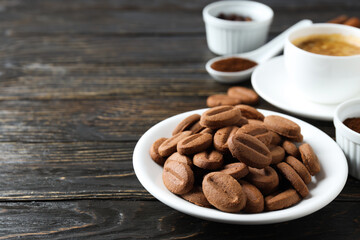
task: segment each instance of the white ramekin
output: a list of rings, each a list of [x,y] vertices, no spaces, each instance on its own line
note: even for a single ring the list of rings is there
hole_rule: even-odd
[[[335,111],[334,119],[334,123],[336,131],[336,141],[341,148],[344,152],[347,158],[349,167],[349,174],[354,177],[360,180],[360,134],[352,130],[343,124],[343,121],[348,118],[360,117],[360,98],[347,101],[339,105]]]
[[[271,8],[261,3],[250,1],[218,1],[220,2],[215,2],[208,5],[203,9],[203,18],[205,23],[207,43],[209,48],[213,53],[221,55],[245,52],[253,50],[259,47],[265,43],[267,36],[274,14]],[[221,13],[230,14],[234,14],[251,17],[254,20],[249,22],[241,21],[237,21],[223,20],[216,17]]]
[[[323,104],[335,104],[340,103],[360,94],[360,55],[344,56],[331,56],[312,53],[299,48],[292,43],[295,39],[309,36],[323,34],[339,34],[353,38],[360,39],[360,29],[344,25],[338,24],[323,23],[321,24],[314,24],[310,26],[295,30],[291,32],[285,42],[284,55],[285,61],[285,65],[289,79],[300,93],[305,97],[311,101]]]

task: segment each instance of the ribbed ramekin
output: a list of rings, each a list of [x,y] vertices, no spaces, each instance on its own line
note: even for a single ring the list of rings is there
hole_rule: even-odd
[[[264,4],[252,1],[218,1],[220,2],[215,2],[208,5],[203,9],[203,18],[205,23],[207,43],[209,48],[213,53],[221,55],[232,54],[250,51],[259,47],[265,43],[274,14],[272,9]],[[231,14],[235,14],[252,18],[254,21],[236,21],[224,20],[217,17],[220,13]]]
[[[335,111],[334,119],[334,123],[336,131],[336,141],[342,149],[346,155],[349,167],[349,174],[354,177],[360,180],[360,134],[352,130],[343,124],[343,121],[348,118],[360,117],[360,98],[356,98],[358,99],[353,99],[345,102],[339,105]]]

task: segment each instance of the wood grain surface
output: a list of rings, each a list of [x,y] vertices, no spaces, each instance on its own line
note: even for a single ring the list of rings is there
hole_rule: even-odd
[[[214,56],[207,48],[201,10],[212,1],[170,0],[47,0],[0,0],[0,212],[0,239],[225,239],[229,238],[254,239],[360,239],[360,194],[359,181],[350,177],[340,195],[330,204],[314,214],[289,222],[259,226],[238,226],[207,221],[183,214],[168,207],[158,201],[142,187],[135,175],[132,165],[132,157],[134,146],[143,133],[156,123],[176,114],[206,107],[206,97],[216,93],[225,93],[229,85],[218,84],[205,72],[204,63]],[[318,22],[324,22],[340,14],[360,17],[360,2],[355,0],[267,0],[262,2],[274,8],[275,16],[270,32],[269,40],[294,23],[305,18]],[[335,131],[332,122],[301,118],[335,138]],[[256,107],[286,113],[261,99]],[[250,80],[238,85],[251,88]]]

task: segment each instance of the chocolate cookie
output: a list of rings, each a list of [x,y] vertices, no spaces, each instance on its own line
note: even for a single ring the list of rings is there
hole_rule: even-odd
[[[206,102],[208,107],[212,107],[226,105],[236,105],[240,103],[241,103],[241,101],[240,99],[231,97],[227,95],[221,94],[215,94],[217,95],[212,95],[208,97]]]
[[[157,140],[152,144],[152,145],[149,152],[152,159],[158,164],[162,166],[164,163],[166,159],[159,154],[158,149],[161,144],[166,140],[168,139],[166,138],[161,138]]]
[[[238,162],[236,163],[232,163],[225,165],[223,170],[220,171],[224,173],[225,173],[230,175],[237,180],[238,180],[246,176],[249,172],[247,165],[243,163]]]
[[[269,150],[266,145],[255,137],[247,134],[240,133],[236,133],[228,140],[228,144],[231,154],[240,161],[245,163],[246,165],[257,168],[263,168],[267,166],[271,163],[271,154]]]
[[[181,154],[186,155],[190,155],[204,151],[212,145],[212,135],[207,133],[199,133],[197,134],[191,135],[184,138],[178,142],[177,147],[177,151]]]
[[[279,183],[279,177],[275,170],[272,167],[268,166],[262,169],[258,169],[249,167],[249,173],[246,177],[246,180],[257,187],[264,195],[267,195],[273,192],[278,187]]]
[[[214,170],[219,169],[223,166],[223,161],[224,163],[223,155],[219,152],[214,150],[210,151],[211,152],[206,151],[195,154],[193,158],[193,164],[198,167],[201,168],[210,170]]]
[[[282,136],[288,137],[289,138],[293,138],[297,137],[300,133],[301,130],[299,125],[292,121],[286,118],[279,116],[275,115],[265,116],[264,123],[265,125],[268,129],[273,131],[277,133]]]
[[[285,140],[282,145],[282,146],[286,152],[288,154],[296,158],[300,156],[300,153],[296,145],[293,143],[287,140]]]
[[[188,156],[180,154],[179,152],[176,152],[174,153],[167,158],[167,162],[170,161],[175,161],[189,165],[191,168],[192,164],[193,166],[192,161]]]
[[[178,195],[184,194],[188,192],[193,188],[194,180],[194,175],[189,165],[175,161],[166,161],[164,165],[163,173],[162,176],[164,184],[168,190],[175,194],[180,194]]]
[[[265,209],[269,211],[272,211],[286,208],[294,205],[299,202],[301,198],[297,192],[293,189],[289,189],[275,195],[270,195],[266,197],[265,198]]]
[[[255,137],[265,144],[267,146],[269,146],[272,139],[272,135],[270,131],[263,125],[255,124],[247,124],[238,129],[237,133],[243,133],[251,135]]]
[[[230,87],[227,92],[227,94],[231,97],[235,98],[240,99],[241,103],[246,104],[253,105],[259,102],[259,97],[257,93],[255,91],[248,88],[236,86],[233,87]]]
[[[210,109],[205,112],[201,115],[200,124],[205,127],[207,127],[213,129],[217,129],[225,127],[234,125],[239,121],[239,117],[241,117],[241,110],[232,106],[219,106]]]
[[[309,144],[305,143],[300,146],[299,149],[301,156],[303,162],[307,169],[309,170],[310,174],[314,176],[316,174],[321,171],[320,163],[319,163],[317,155],[314,152],[312,148]]]
[[[279,163],[284,160],[285,156],[285,151],[282,147],[278,146],[275,146],[273,145],[269,147],[271,154],[272,159],[271,164],[275,164]]]
[[[213,140],[213,144],[216,150],[222,153],[226,153],[229,152],[228,146],[227,142],[230,136],[231,137],[239,128],[236,126],[228,126],[230,127],[225,127],[217,130],[214,136]]]
[[[309,184],[311,181],[311,176],[309,172],[302,162],[297,159],[296,158],[292,156],[288,156],[286,159],[286,163],[288,163],[299,175],[301,177],[305,184]]]
[[[197,186],[198,187],[195,187],[190,191],[189,192],[182,195],[181,196],[181,197],[190,202],[202,207],[211,207],[211,205],[206,198],[202,190],[202,188]]]
[[[251,119],[263,121],[264,119],[264,115],[255,108],[248,105],[240,104],[238,105],[237,105],[234,107],[240,108],[242,115],[243,116],[247,118],[247,119]]]
[[[253,185],[245,181],[241,180],[240,179],[240,183],[246,196],[246,204],[244,209],[243,210],[248,213],[259,213],[263,211],[264,209],[264,198],[261,192]]]
[[[200,115],[198,114],[195,114],[191,115],[182,120],[175,128],[172,133],[172,135],[174,135],[180,132],[182,132],[189,129],[190,127],[200,120]]]
[[[191,135],[193,133],[190,131],[183,131],[185,132],[180,132],[174,135],[166,140],[159,146],[158,151],[161,156],[165,157],[169,156],[173,153],[177,151],[177,145],[179,141],[186,137]]]
[[[244,208],[246,203],[246,196],[240,184],[234,178],[227,174],[220,172],[213,172],[205,175],[202,185],[203,191],[206,198],[214,207],[223,211],[235,213],[238,212]]]
[[[306,185],[302,179],[296,171],[288,164],[284,162],[282,162],[276,165],[279,170],[283,175],[291,184],[295,189],[302,197],[306,197],[309,193],[309,191]]]

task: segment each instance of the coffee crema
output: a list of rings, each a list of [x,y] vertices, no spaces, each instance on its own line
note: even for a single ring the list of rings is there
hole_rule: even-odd
[[[321,35],[312,35],[295,39],[292,43],[296,46],[304,50],[309,52],[323,55],[336,56],[345,56],[360,55],[360,39],[350,36],[346,36],[339,34],[323,34]]]

